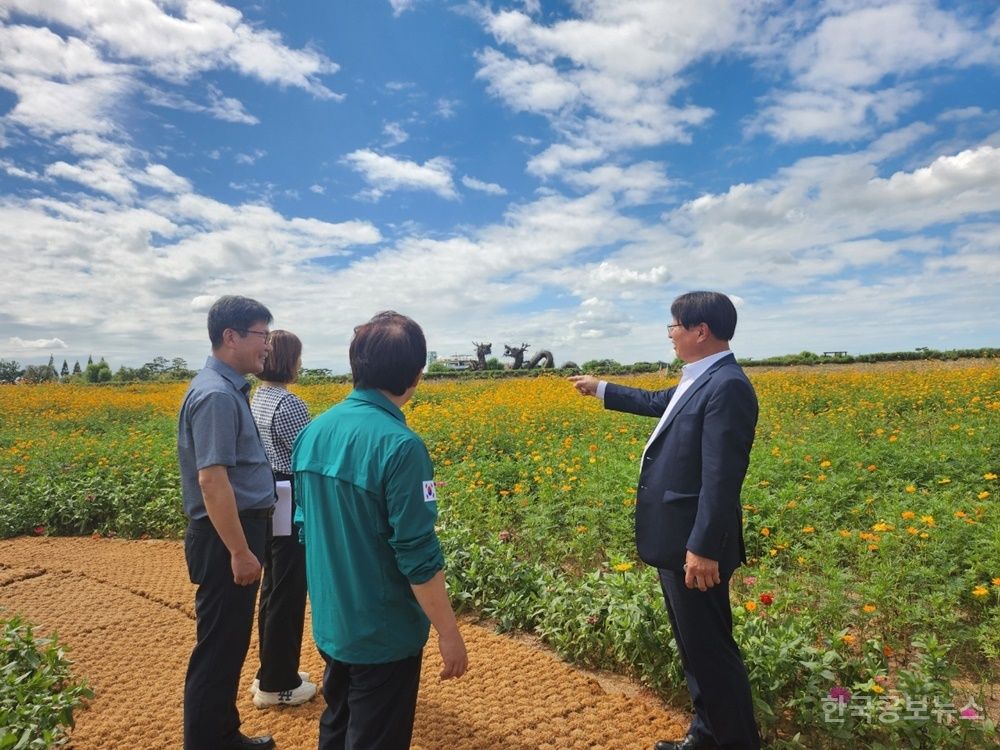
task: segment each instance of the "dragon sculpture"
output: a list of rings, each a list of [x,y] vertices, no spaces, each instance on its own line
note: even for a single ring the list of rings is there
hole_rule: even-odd
[[[527,365],[524,365],[524,353],[530,346],[526,343],[522,343],[520,347],[512,347],[505,344],[505,350],[504,357],[512,358],[513,362],[510,368],[516,370],[524,367],[528,369],[538,366],[540,362],[543,368],[554,368],[554,359],[552,353],[548,350],[541,350],[531,359]]]
[[[477,364],[473,369],[481,371],[486,370],[486,356],[490,354],[492,350],[492,343],[483,343],[472,342],[476,349]]]

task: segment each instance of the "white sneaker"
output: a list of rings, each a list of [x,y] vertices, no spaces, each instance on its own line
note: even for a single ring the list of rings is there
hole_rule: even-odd
[[[259,679],[255,678],[252,683],[248,691],[251,695],[256,695],[259,690]],[[298,674],[300,680],[304,682],[309,680],[309,673],[304,671],[299,671]]]
[[[258,690],[252,700],[255,707],[259,709],[280,705],[289,706],[300,705],[312,699],[317,694],[317,685],[304,679],[299,686],[292,690],[273,692]]]

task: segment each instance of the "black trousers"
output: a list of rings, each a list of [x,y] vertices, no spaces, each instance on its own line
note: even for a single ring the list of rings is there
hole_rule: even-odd
[[[263,561],[264,569],[258,615],[259,658],[261,663],[257,673],[260,689],[269,693],[295,689],[302,683],[298,673],[300,660],[307,590],[304,547],[298,542],[298,533],[293,524],[292,535],[271,537],[267,545]],[[275,473],[277,479],[291,478]],[[294,518],[294,501],[292,511]]]
[[[685,588],[683,572],[659,569],[659,578],[695,712],[689,732],[713,740],[726,750],[760,750],[759,729],[755,723],[749,679],[739,649],[732,635],[732,614],[729,596],[729,575],[724,575],[721,583],[705,591]]]
[[[327,706],[320,719],[319,750],[408,750],[411,741],[420,676],[422,654],[398,661],[381,664],[349,664],[335,660],[320,650],[326,664],[323,680],[323,691]]]
[[[185,537],[185,552],[190,580],[198,586],[195,601],[197,640],[189,661],[184,690],[184,750],[218,750],[236,741],[239,735],[240,719],[236,704],[240,674],[249,647],[258,585],[240,586],[234,583],[229,553],[209,519],[190,520]],[[240,520],[250,549],[258,559],[262,560],[271,522],[267,517]]]

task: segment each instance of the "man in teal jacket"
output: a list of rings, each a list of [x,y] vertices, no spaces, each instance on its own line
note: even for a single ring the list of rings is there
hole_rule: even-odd
[[[434,529],[437,513],[433,466],[422,440],[406,426],[401,407],[411,398],[419,382],[426,359],[426,341],[419,325],[396,312],[383,312],[356,328],[349,352],[354,388],[349,396],[303,429],[296,441],[292,459],[298,507],[297,518],[303,530],[314,639],[326,663],[322,689],[328,705],[320,720],[319,750],[404,750],[410,746],[423,649],[433,622],[443,663],[441,679],[460,677],[469,666],[466,650],[446,593],[441,549]]]

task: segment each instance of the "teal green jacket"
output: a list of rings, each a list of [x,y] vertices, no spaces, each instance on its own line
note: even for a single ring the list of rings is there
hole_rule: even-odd
[[[416,655],[427,642],[430,623],[415,598],[410,585],[428,582],[445,565],[434,527],[438,515],[431,459],[421,439],[406,426],[403,412],[377,390],[353,390],[347,398],[310,423],[296,438],[292,458],[297,508],[295,521],[302,526],[314,640],[320,649],[335,660],[353,664],[387,663]]]

